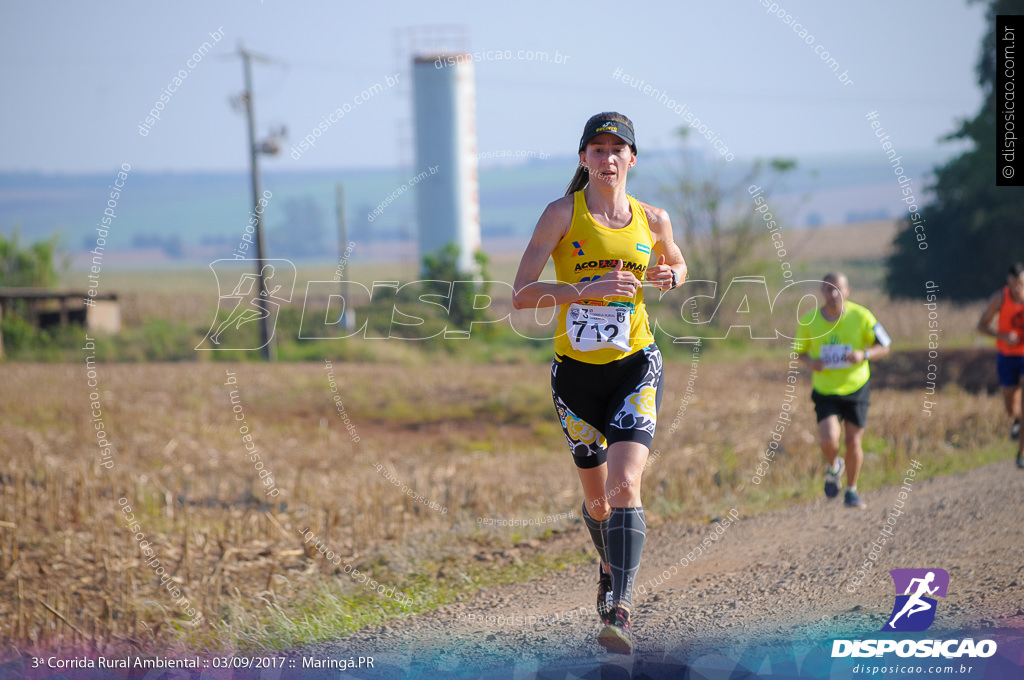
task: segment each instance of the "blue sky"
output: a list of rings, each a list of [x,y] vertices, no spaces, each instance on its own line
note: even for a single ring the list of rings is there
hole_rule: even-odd
[[[296,143],[326,116],[364,90],[398,73],[400,84],[356,105],[297,161],[286,152],[263,163],[269,171],[393,166],[411,160],[409,30],[420,26],[421,45],[429,45],[430,26],[462,25],[468,50],[486,55],[548,52],[550,61],[480,59],[476,64],[478,150],[509,150],[557,155],[574,152],[585,118],[601,110],[620,110],[635,120],[640,150],[669,147],[683,119],[657,100],[611,77],[616,68],[664,92],[701,118],[737,157],[878,152],[879,146],[864,116],[873,109],[896,147],[906,151],[934,148],[959,118],[974,115],[981,100],[973,69],[984,29],[983,4],[968,5],[962,0],[918,0],[847,3],[782,0],[776,4],[810,32],[812,45],[757,0],[706,2],[639,1],[631,6],[580,2],[465,3],[444,1],[365,4],[276,0],[82,3],[43,0],[29,3],[5,2],[0,12],[0,85],[4,94],[0,172],[27,171],[50,173],[108,172],[127,162],[135,172],[247,169],[245,121],[228,103],[243,88],[240,60],[230,57],[239,43],[276,61],[253,69],[259,130],[283,124],[290,130],[286,147]],[[212,46],[164,105],[160,118],[143,137],[138,127],[178,71],[205,41]],[[828,51],[852,84],[843,84],[813,49]],[[221,30],[224,38],[215,43],[210,34]]]

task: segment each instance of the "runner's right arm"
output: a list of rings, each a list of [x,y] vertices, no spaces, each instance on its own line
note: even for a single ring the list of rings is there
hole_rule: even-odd
[[[797,353],[798,360],[804,365],[811,369],[812,372],[823,370],[824,362],[822,359],[812,359],[810,355],[810,339],[804,332],[803,326],[798,329],[794,344],[794,348]]]
[[[1016,333],[1012,331],[1004,334],[999,333],[997,328],[994,329],[992,323],[998,316],[1000,312],[1002,304],[1002,291],[997,291],[991,298],[989,303],[978,322],[977,329],[979,333],[1000,339],[1012,345],[1018,344],[1020,339]]]
[[[548,205],[538,222],[530,242],[520,263],[513,286],[513,304],[516,309],[521,309],[556,306],[586,299],[602,299],[612,297],[633,297],[640,282],[631,271],[621,271],[621,259],[615,269],[604,274],[600,278],[581,286],[565,283],[540,283],[539,279],[551,254],[568,232],[571,225],[574,198],[570,195],[557,200]]]
[[[802,353],[798,355],[798,359],[813,371],[820,371],[824,369],[824,361],[821,359],[812,359],[808,353]]]

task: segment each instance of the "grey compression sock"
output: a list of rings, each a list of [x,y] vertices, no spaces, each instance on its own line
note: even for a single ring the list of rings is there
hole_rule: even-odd
[[[639,569],[646,532],[646,525],[643,507],[612,508],[608,520],[607,539],[608,561],[611,567],[613,591],[613,602],[630,609],[634,583]]]
[[[591,517],[587,510],[585,501],[582,507],[582,513],[584,521],[590,533],[592,540],[602,562],[608,565],[608,553],[606,545],[606,537],[608,522],[607,518],[599,521]]]

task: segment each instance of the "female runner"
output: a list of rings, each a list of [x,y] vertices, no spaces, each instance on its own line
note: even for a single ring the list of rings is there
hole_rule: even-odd
[[[587,120],[579,147],[579,166],[565,196],[549,204],[539,220],[515,277],[513,302],[516,309],[560,306],[551,381],[554,402],[584,490],[583,516],[601,560],[598,591],[598,613],[604,624],[597,641],[611,652],[631,654],[630,615],[632,591],[639,568],[646,528],[639,487],[653,438],[662,392],[662,358],[649,326],[643,291],[643,280],[664,291],[683,283],[687,271],[683,256],[673,240],[671,225],[666,211],[640,202],[626,193],[627,172],[635,165],[637,152],[632,122],[622,114],[606,111]],[[540,283],[539,278],[549,257],[553,258],[558,283]],[[652,254],[658,262],[649,267]]]

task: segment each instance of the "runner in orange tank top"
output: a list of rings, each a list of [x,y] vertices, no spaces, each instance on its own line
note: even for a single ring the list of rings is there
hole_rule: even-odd
[[[1024,264],[1016,263],[1010,268],[1007,278],[1007,285],[1001,290],[994,293],[976,328],[980,333],[995,337],[997,346],[997,369],[1007,414],[1012,418],[1011,438],[1019,441],[1016,459],[1016,467],[1024,469],[1024,439],[1020,438],[1021,416],[1021,379],[1024,374]],[[993,320],[998,322],[993,330]]]

